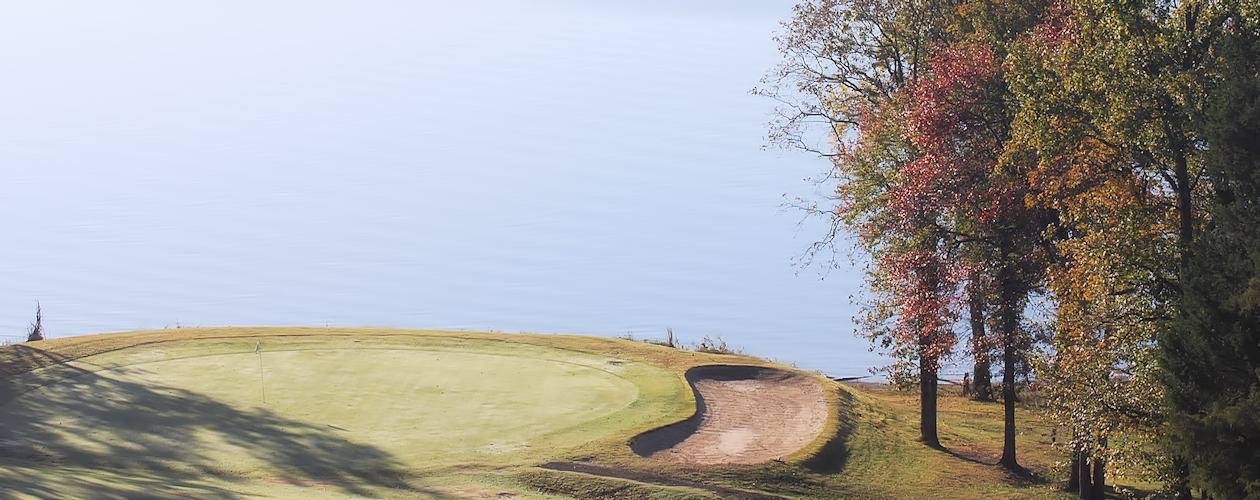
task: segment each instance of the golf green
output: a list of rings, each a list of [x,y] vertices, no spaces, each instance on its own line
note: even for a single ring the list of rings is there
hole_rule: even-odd
[[[505,466],[549,458],[601,438],[631,433],[661,419],[660,409],[642,406],[640,385],[646,382],[652,392],[670,394],[678,383],[675,375],[653,366],[590,353],[508,342],[415,336],[311,337],[174,341],[107,352],[65,364],[49,384],[31,374],[0,409],[0,447],[8,457],[24,456],[69,466],[98,467],[103,466],[186,472],[190,477],[207,474],[333,479],[340,483],[381,483],[380,477],[426,470],[438,473],[456,468]]]

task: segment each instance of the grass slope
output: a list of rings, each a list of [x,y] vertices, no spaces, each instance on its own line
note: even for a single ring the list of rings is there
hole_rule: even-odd
[[[916,442],[917,399],[876,387],[852,387],[826,382],[832,409],[826,431],[814,443],[784,461],[758,465],[681,468],[638,457],[625,444],[637,433],[689,417],[696,403],[682,376],[688,368],[708,364],[773,364],[747,357],[696,353],[626,340],[589,337],[379,329],[218,328],[151,331],[50,340],[0,348],[0,496],[33,497],[345,497],[456,497],[725,498],[733,488],[752,494],[824,498],[1062,498],[1051,483],[1009,476],[993,465],[1001,441],[1000,406],[943,397],[941,436],[948,451],[928,449]],[[1046,450],[1049,429],[1025,411],[1020,434],[1022,461],[1046,478],[1058,456]],[[578,461],[620,471],[617,477],[535,467],[549,461]],[[268,404],[262,404],[254,346],[262,340]]]
[[[365,329],[234,328],[169,330],[60,339],[0,348],[0,480],[5,494],[50,497],[159,494],[305,496],[310,494],[380,496],[496,496],[500,493],[546,496],[512,477],[519,469],[554,459],[620,447],[640,431],[684,418],[694,411],[694,400],[679,374],[688,367],[713,362],[757,362],[745,357],[698,354],[624,340],[554,335],[509,335],[457,332]],[[263,405],[255,345],[262,340],[267,403]]]

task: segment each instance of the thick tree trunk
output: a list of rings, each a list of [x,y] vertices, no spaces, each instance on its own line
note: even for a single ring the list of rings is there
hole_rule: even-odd
[[[1015,404],[1016,400],[1015,387],[1015,348],[1009,340],[1003,351],[1003,362],[1004,366],[1003,381],[1004,430],[1003,451],[999,463],[1009,469],[1016,470],[1021,469],[1016,456],[1016,425]]]
[[[921,441],[930,446],[939,448],[940,446],[937,428],[937,390],[938,384],[936,371],[927,365],[921,358],[920,363],[920,397],[921,401],[920,418]]]
[[[993,396],[991,383],[991,368],[990,353],[986,339],[983,297],[979,293],[972,291],[969,297],[970,322],[972,331],[972,346],[975,360],[972,383],[974,399],[978,401],[993,401]]]
[[[1101,500],[1105,499],[1105,470],[1106,462],[1104,458],[1100,457],[1096,457],[1093,461],[1093,472],[1091,484],[1091,498],[1095,500]],[[1107,445],[1105,436],[1101,441],[1101,445],[1104,451]]]
[[[1077,467],[1073,473],[1078,478],[1078,489],[1079,497],[1083,500],[1090,500],[1090,496],[1092,491],[1092,477],[1090,471],[1090,463],[1088,454],[1082,452],[1078,452],[1080,457],[1077,463]]]
[[[1078,492],[1080,485],[1079,474],[1081,458],[1081,453],[1078,451],[1073,451],[1071,455],[1071,459],[1069,467],[1068,481],[1065,489],[1069,492]]]
[[[1007,264],[999,273],[999,292],[997,313],[999,332],[1002,340],[1003,376],[1004,435],[1002,455],[999,464],[1012,471],[1023,472],[1016,455],[1016,420],[1015,413],[1016,395],[1015,384],[1016,380],[1015,373],[1017,359],[1019,320],[1022,314],[1018,307],[1021,302],[1015,273],[1014,264]],[[1009,245],[1004,244],[1000,246],[1003,255],[1010,255]]]
[[[994,400],[991,376],[991,362],[987,353],[982,354],[977,354],[973,370],[972,393],[973,399],[977,401],[990,402]]]

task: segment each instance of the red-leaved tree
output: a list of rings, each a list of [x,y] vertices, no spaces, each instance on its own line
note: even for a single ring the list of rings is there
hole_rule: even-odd
[[[1027,164],[1024,158],[1002,156],[1009,138],[1012,113],[998,55],[985,41],[971,41],[946,47],[933,55],[930,72],[910,89],[911,104],[906,121],[907,138],[921,154],[901,171],[901,190],[890,200],[894,211],[933,221],[948,254],[958,260],[949,266],[971,277],[972,285],[991,287],[994,315],[994,329],[1002,355],[1005,436],[1001,464],[1019,470],[1015,449],[1015,374],[1022,350],[1029,343],[1022,323],[1024,306],[1043,275],[1046,258],[1042,238],[1053,218],[1050,212],[1028,206]],[[957,277],[945,281],[957,282]]]

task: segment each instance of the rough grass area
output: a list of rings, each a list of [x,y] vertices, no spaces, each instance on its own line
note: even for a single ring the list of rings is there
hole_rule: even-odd
[[[229,328],[168,330],[50,340],[0,348],[0,497],[243,497],[676,498],[925,498],[1063,498],[1054,466],[1062,457],[1048,445],[1050,430],[1031,410],[1020,412],[1020,461],[1035,471],[1032,477],[1011,476],[995,465],[1001,442],[1001,406],[968,401],[947,392],[941,401],[942,451],[917,443],[917,398],[879,386],[847,386],[824,380],[830,411],[821,437],[784,460],[755,465],[685,466],[638,456],[626,444],[639,433],[685,419],[697,410],[683,375],[689,368],[716,363],[785,367],[743,356],[699,353],[620,339],[569,336],[371,329]],[[262,340],[267,402],[263,404],[254,345]]]
[[[528,469],[515,476],[523,483],[538,491],[574,498],[678,500],[709,500],[723,498],[713,493],[692,488],[670,486],[618,478],[571,472],[545,471],[538,469]]]
[[[1048,443],[1051,428],[1033,411],[1021,410],[1019,440],[1022,463],[1033,471],[1033,477],[1015,476],[994,465],[1001,451],[1001,405],[994,403],[976,403],[946,392],[940,403],[940,429],[946,450],[928,448],[917,441],[918,405],[917,394],[894,391],[885,386],[830,384],[839,411],[825,433],[830,437],[784,462],[751,465],[687,468],[642,462],[610,455],[591,458],[601,463],[619,463],[626,467],[741,490],[750,494],[802,498],[1072,498],[1061,491],[1061,476],[1054,467],[1062,457]]]

